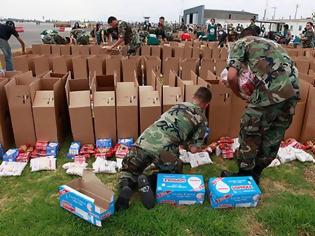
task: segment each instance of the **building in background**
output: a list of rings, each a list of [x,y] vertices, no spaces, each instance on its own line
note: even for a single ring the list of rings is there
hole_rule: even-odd
[[[237,11],[221,10],[205,9],[205,5],[200,5],[202,6],[199,6],[184,10],[183,15],[183,17],[185,24],[196,24],[201,25],[206,24],[209,19],[214,18],[215,18],[217,23],[221,23],[223,25],[230,24],[228,23],[236,24],[240,23],[245,25],[243,26],[245,26],[249,25],[250,21],[250,19],[254,19],[252,18],[258,19],[258,14],[244,11]]]
[[[301,34],[305,27],[307,22],[313,21],[312,18],[303,18],[301,19],[286,19],[274,20],[277,22],[284,22],[284,23],[289,25],[289,28],[292,34],[293,35],[297,35],[297,36]],[[281,32],[283,31],[283,28],[282,27]]]

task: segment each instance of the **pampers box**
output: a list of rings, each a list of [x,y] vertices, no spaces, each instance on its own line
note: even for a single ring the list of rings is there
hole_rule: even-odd
[[[238,177],[214,178],[210,178],[208,183],[209,193],[209,197],[212,208],[220,208],[243,207],[256,207],[260,199],[261,192],[259,188],[253,178],[248,176]]]
[[[204,180],[203,176],[199,175],[170,174],[158,174],[157,185],[156,197],[157,203],[167,203],[179,205],[184,205],[201,204],[204,202],[205,190]]]
[[[97,226],[102,226],[102,220],[114,214],[115,207],[114,204],[114,194],[111,190],[107,189],[101,181],[95,176],[93,172],[86,170],[83,173],[82,178],[73,179],[73,180],[66,184],[59,186],[59,196],[60,206],[66,210],[91,223]]]

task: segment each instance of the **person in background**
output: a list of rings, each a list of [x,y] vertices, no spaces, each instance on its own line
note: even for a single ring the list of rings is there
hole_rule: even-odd
[[[63,37],[58,34],[58,31],[54,30],[45,30],[41,32],[40,36],[44,44],[57,44],[62,45],[69,44],[70,42],[70,38],[66,37],[66,38]]]
[[[118,31],[118,40],[112,45],[107,47],[107,49],[114,49],[123,44],[125,44],[128,48],[128,54],[131,55],[135,55],[137,50],[141,45],[140,38],[138,33],[136,29],[131,27],[127,22],[123,21],[118,21],[116,17],[112,16],[111,15],[108,19],[108,24],[112,27],[110,28],[117,29]]]
[[[158,27],[156,29],[155,33],[158,39],[162,39],[165,42],[167,42],[165,30],[165,19],[162,15],[159,19]]]
[[[210,21],[210,24],[208,24],[207,29],[208,37],[208,41],[216,41],[217,39],[217,25],[215,24],[215,20],[213,17]]]
[[[227,66],[228,70],[227,80],[230,88],[237,96],[242,98],[239,86],[239,73],[245,65],[253,74],[256,79],[251,82],[254,88],[248,100],[248,104],[241,119],[239,140],[240,148],[237,157],[237,163],[240,170],[236,173],[231,173],[227,171],[222,171],[221,177],[232,176],[252,176],[258,185],[260,178],[262,172],[277,156],[281,141],[283,140],[285,132],[291,124],[297,102],[300,97],[298,75],[297,69],[285,50],[278,44],[273,41],[259,37],[259,31],[255,31],[251,26],[242,31],[240,39],[232,44],[229,54]]]
[[[102,38],[98,37],[98,33],[100,37],[100,34],[99,33],[101,26],[101,24],[100,23],[96,23],[95,27],[94,27],[90,33],[90,36],[95,40],[98,45],[100,44],[101,40],[101,39]]]
[[[218,39],[219,41],[218,46],[222,48],[225,46],[223,45],[226,45],[227,40],[227,36],[228,36],[226,32],[224,30],[221,24],[217,24],[218,30]]]
[[[72,30],[76,29],[80,29],[81,28],[79,22],[75,22],[73,28],[72,26]]]
[[[289,44],[290,40],[291,42],[292,36],[292,35],[289,29],[289,25],[287,24],[284,25],[283,38],[283,42],[281,43],[285,44]]]
[[[25,44],[23,40],[20,37],[15,28],[15,25],[13,21],[8,21],[4,24],[1,24],[0,22],[0,48],[3,53],[5,58],[6,70],[7,71],[12,71],[14,70],[12,60],[12,55],[11,48],[8,42],[11,36],[12,35],[16,37],[16,38],[19,42],[22,48],[22,52],[24,55],[25,51]]]
[[[211,101],[212,95],[209,89],[205,87],[200,87],[195,93],[192,102],[185,102],[174,106],[166,112],[154,123],[145,130],[139,137],[122,163],[122,171],[119,186],[120,192],[116,204],[115,209],[120,210],[129,208],[129,202],[134,190],[137,186],[141,196],[141,200],[145,207],[149,209],[154,207],[155,203],[154,191],[152,186],[156,183],[154,175],[153,179],[149,182],[148,178],[143,173],[145,169],[153,163],[162,173],[182,173],[182,163],[179,157],[179,146],[183,146],[187,150],[189,150],[194,153],[201,151],[203,146],[208,127],[207,119],[205,115],[205,111]]]
[[[303,48],[314,48],[314,42],[315,36],[313,26],[314,26],[312,22],[307,22],[305,29],[305,32],[301,35],[302,47]]]

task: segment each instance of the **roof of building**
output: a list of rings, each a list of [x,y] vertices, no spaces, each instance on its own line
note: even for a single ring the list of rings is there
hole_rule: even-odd
[[[238,11],[230,10],[226,10],[210,9],[205,9],[205,11],[208,11],[222,13],[233,13],[231,14],[240,13],[246,15],[258,15],[257,13],[253,13],[244,11]]]

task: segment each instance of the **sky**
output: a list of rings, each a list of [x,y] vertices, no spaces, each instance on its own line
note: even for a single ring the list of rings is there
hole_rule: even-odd
[[[182,15],[183,10],[194,6],[205,5],[206,9],[239,10],[247,11],[259,14],[260,20],[262,17],[268,1],[267,14],[267,18],[271,19],[274,11],[273,7],[276,7],[276,18],[289,18],[289,16],[294,16],[296,5],[299,5],[297,17],[310,17],[315,10],[315,0],[222,0],[158,0],[154,1],[146,0],[115,0],[59,0],[47,1],[31,0],[1,0],[1,6],[0,17],[6,17],[43,20],[43,19],[66,20],[83,20],[106,21],[108,17],[112,15],[122,20],[131,21],[143,21],[143,16],[150,16],[152,22],[157,22],[159,17],[163,15],[168,21],[178,21],[180,15]]]

